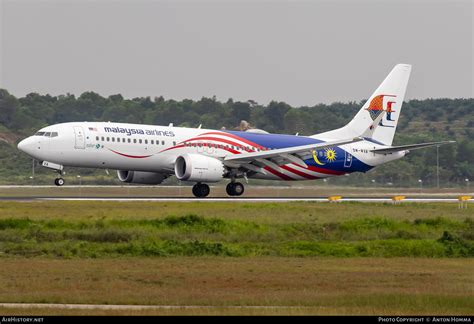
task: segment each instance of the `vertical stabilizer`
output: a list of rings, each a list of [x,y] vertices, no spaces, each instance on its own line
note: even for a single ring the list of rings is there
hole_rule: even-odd
[[[398,64],[392,70],[352,120],[344,127],[318,135],[318,137],[324,138],[335,139],[348,138],[362,135],[371,124],[384,112],[386,113],[380,120],[375,130],[371,135],[371,139],[386,145],[391,145],[393,141],[402,106],[411,69],[411,65],[405,64]]]

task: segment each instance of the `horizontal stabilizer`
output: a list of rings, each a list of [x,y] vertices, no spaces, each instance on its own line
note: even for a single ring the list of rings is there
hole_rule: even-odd
[[[433,146],[437,146],[445,144],[455,143],[455,141],[444,141],[440,142],[422,143],[416,144],[397,146],[392,146],[390,147],[371,150],[371,152],[379,154],[384,154],[402,151],[409,150],[419,149]]]

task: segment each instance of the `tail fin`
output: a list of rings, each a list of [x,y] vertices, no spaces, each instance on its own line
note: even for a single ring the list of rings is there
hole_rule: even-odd
[[[411,69],[411,65],[405,64],[398,64],[392,70],[352,120],[344,127],[318,135],[318,137],[325,138],[349,138],[363,135],[367,128],[385,111],[385,115],[381,119],[371,136],[372,139],[385,145],[392,145],[393,139],[400,114]]]

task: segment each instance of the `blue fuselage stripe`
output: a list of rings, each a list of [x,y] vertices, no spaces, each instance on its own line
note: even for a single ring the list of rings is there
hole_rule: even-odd
[[[306,164],[329,170],[338,171],[347,173],[358,172],[365,172],[371,169],[373,167],[366,164],[339,147],[332,148],[335,154],[335,158],[330,156],[332,155],[327,153],[328,149],[317,150],[318,164],[312,157],[305,160]],[[263,134],[238,131],[223,131],[225,132],[239,137],[243,139],[264,147],[268,149],[279,149],[305,145],[322,143],[324,141],[310,137],[281,134]],[[351,163],[347,163],[348,159],[350,159]]]

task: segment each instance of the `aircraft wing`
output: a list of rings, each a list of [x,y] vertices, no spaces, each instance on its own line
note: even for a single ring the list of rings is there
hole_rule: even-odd
[[[455,141],[440,141],[442,142],[437,142],[423,143],[407,145],[397,146],[393,146],[385,148],[382,148],[371,150],[371,152],[379,154],[384,154],[396,152],[400,151],[411,150],[435,146],[452,143],[455,143]]]
[[[261,168],[267,166],[274,167],[288,163],[295,163],[303,166],[307,166],[302,157],[303,156],[312,155],[315,150],[336,146],[358,142],[364,139],[360,137],[354,137],[356,138],[349,139],[325,142],[279,149],[264,151],[239,154],[225,157],[223,161],[228,167],[235,168],[242,167],[252,171],[264,174],[266,172]]]

